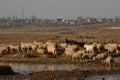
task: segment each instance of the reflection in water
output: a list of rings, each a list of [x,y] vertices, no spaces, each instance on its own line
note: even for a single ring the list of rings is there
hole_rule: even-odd
[[[6,64],[12,67],[13,71],[17,73],[24,74],[35,72],[45,71],[54,70],[68,70],[68,71],[79,68],[79,66],[74,64],[31,64],[19,63],[15,63],[9,62],[11,63],[7,62],[9,63],[1,62],[0,64]]]
[[[88,66],[84,65],[85,66],[80,65],[82,66],[78,65],[80,66],[73,64],[32,64],[18,63],[7,62],[9,63],[5,62],[7,63],[3,62],[1,62],[0,64],[6,64],[12,67],[13,71],[17,73],[24,74],[35,72],[45,71],[54,70],[68,70],[68,71],[76,69],[83,70],[98,69],[101,67],[92,66]]]
[[[45,71],[56,70],[68,70],[68,71],[76,69],[83,70],[94,70],[101,69],[104,67],[94,66],[82,65],[68,64],[33,64],[19,63],[5,62],[0,62],[0,64],[3,64],[1,65],[6,64],[12,67],[12,70],[17,73],[24,74],[35,72]],[[106,67],[106,69],[110,70],[111,68],[110,69]]]

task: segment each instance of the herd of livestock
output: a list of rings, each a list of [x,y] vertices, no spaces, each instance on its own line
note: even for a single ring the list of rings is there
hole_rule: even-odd
[[[2,56],[12,54],[20,54],[22,53],[27,54],[31,52],[33,54],[37,54],[38,57],[42,57],[47,56],[56,57],[62,55],[67,56],[65,57],[73,61],[86,60],[99,61],[104,59],[105,61],[106,59],[106,65],[111,65],[111,61],[113,60],[113,55],[115,55],[119,56],[120,52],[120,44],[116,43],[108,43],[104,44],[98,43],[94,43],[88,44],[84,42],[79,42],[66,39],[65,42],[59,42],[59,43],[51,41],[47,41],[43,43],[44,42],[38,42],[36,41],[28,43],[24,42],[22,42],[18,45],[13,45],[1,44],[0,47],[0,56]]]

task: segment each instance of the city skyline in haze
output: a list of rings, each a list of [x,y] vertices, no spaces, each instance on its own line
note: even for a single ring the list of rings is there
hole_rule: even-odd
[[[52,19],[59,18],[75,18],[79,16],[88,17],[94,17],[98,18],[101,17],[105,17],[109,18],[117,16],[120,17],[120,9],[119,11],[120,5],[120,0],[0,0],[0,17],[9,16],[9,15],[11,16],[16,15],[21,18],[24,16],[24,17],[28,17],[35,16],[39,18],[48,18]]]

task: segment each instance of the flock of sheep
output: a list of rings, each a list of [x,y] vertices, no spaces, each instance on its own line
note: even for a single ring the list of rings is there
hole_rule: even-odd
[[[11,45],[1,44],[0,47],[0,56],[2,56],[12,54],[19,53],[19,54],[23,53],[27,54],[31,52],[33,53],[31,54],[37,54],[38,57],[50,56],[55,57],[62,55],[66,56],[69,59],[73,61],[87,60],[96,61],[105,60],[106,65],[111,65],[111,61],[113,61],[113,55],[119,55],[120,48],[120,44],[114,43],[109,43],[105,44],[95,43],[88,44],[84,42],[80,42],[72,41],[66,39],[65,42],[57,43],[52,41],[48,41],[44,43],[43,42],[39,42],[35,41],[30,43],[22,42],[18,45]]]

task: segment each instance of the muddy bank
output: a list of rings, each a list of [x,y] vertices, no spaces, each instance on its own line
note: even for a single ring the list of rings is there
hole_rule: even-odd
[[[44,79],[58,79],[63,78],[64,79],[68,78],[69,79],[76,78],[77,80],[80,79],[84,79],[88,77],[89,76],[94,75],[98,75],[109,74],[107,75],[116,74],[120,74],[120,70],[109,70],[111,71],[103,70],[85,70],[87,71],[80,70],[76,70],[78,69],[71,71],[52,71],[42,72],[38,73],[28,74],[29,77],[33,78],[37,77],[34,75],[38,75],[39,78]]]
[[[92,75],[92,76],[95,75],[101,75],[105,74],[110,75],[114,74],[119,75],[120,74],[120,70],[85,70],[87,71],[80,70],[76,70],[78,69],[70,71],[65,70],[61,71],[45,71],[33,73],[25,75],[11,75],[3,76],[5,75],[0,76],[0,80],[6,80],[4,79],[12,80],[14,79],[17,80],[15,79],[20,80],[85,80],[85,78],[86,78]]]

